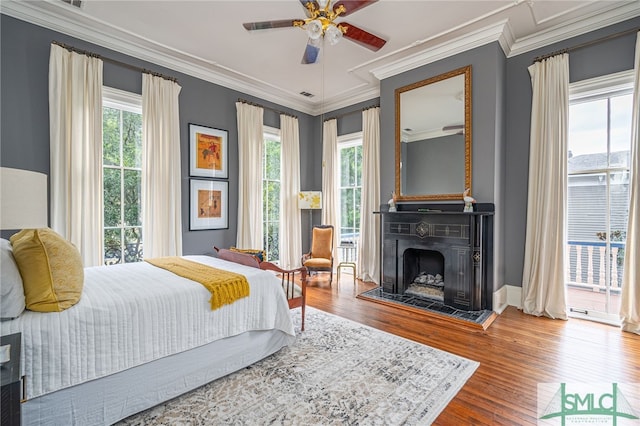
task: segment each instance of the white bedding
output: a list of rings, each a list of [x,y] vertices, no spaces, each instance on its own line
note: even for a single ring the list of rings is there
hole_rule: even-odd
[[[276,329],[295,337],[286,299],[278,281],[271,273],[206,256],[185,256],[185,258],[246,275],[250,285],[250,296],[212,311],[209,304],[210,294],[202,285],[153,266],[146,262],[85,269],[85,284],[81,299],[78,304],[60,313],[42,313],[26,311],[17,319],[0,323],[1,335],[22,332],[22,370],[26,377],[26,392],[29,399],[124,370],[173,354],[188,350],[225,337],[234,336],[247,331]]]

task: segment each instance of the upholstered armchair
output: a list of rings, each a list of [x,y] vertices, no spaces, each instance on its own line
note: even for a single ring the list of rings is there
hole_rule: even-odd
[[[312,238],[311,251],[302,256],[302,263],[309,273],[327,272],[331,273],[329,283],[331,287],[333,275],[333,237],[334,227],[331,225],[317,225],[313,227]]]

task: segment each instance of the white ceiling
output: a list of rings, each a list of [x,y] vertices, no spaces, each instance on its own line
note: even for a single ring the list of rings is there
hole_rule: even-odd
[[[197,1],[83,1],[80,9],[58,0],[44,1],[1,0],[0,7],[3,13],[234,89],[304,112],[315,115],[379,96],[379,80],[451,55],[497,40],[508,57],[640,15],[640,2],[636,0],[613,1],[549,0],[412,0],[381,0],[335,22],[346,21],[388,40],[385,46],[376,53],[345,39],[334,46],[324,46],[317,64],[303,66],[300,62],[307,39],[305,32],[296,27],[248,32],[241,26],[244,22],[305,18],[304,10],[298,0],[226,1],[219,0]],[[300,95],[303,91],[315,94],[311,99]]]

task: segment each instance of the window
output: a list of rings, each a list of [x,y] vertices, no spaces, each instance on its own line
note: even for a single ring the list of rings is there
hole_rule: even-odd
[[[141,216],[142,139],[141,96],[105,87],[103,91],[103,190],[104,212],[104,263],[108,265],[141,261],[143,254],[143,230]]]
[[[266,252],[268,261],[279,261],[279,240],[280,218],[280,193],[281,171],[281,154],[280,131],[279,129],[265,127],[264,138],[263,163],[263,233],[264,249]]]
[[[619,310],[629,204],[629,172],[631,139],[632,87],[619,75],[614,78],[607,77],[604,84],[601,79],[572,85],[569,113],[568,164],[567,248],[568,256],[568,302],[572,312],[604,320],[616,319]]]
[[[338,160],[340,167],[339,185],[340,201],[340,238],[339,243],[341,247],[338,255],[342,258],[344,247],[354,247],[359,237],[360,223],[362,175],[362,133],[357,133],[338,137]]]

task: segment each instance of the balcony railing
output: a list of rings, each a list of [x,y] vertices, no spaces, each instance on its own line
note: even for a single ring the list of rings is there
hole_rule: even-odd
[[[567,245],[567,276],[568,284],[576,286],[592,288],[594,291],[605,290],[607,286],[606,283],[607,276],[606,271],[606,242],[601,242],[569,241]],[[610,287],[613,292],[620,292],[622,281],[622,262],[625,244],[624,242],[610,242]]]

